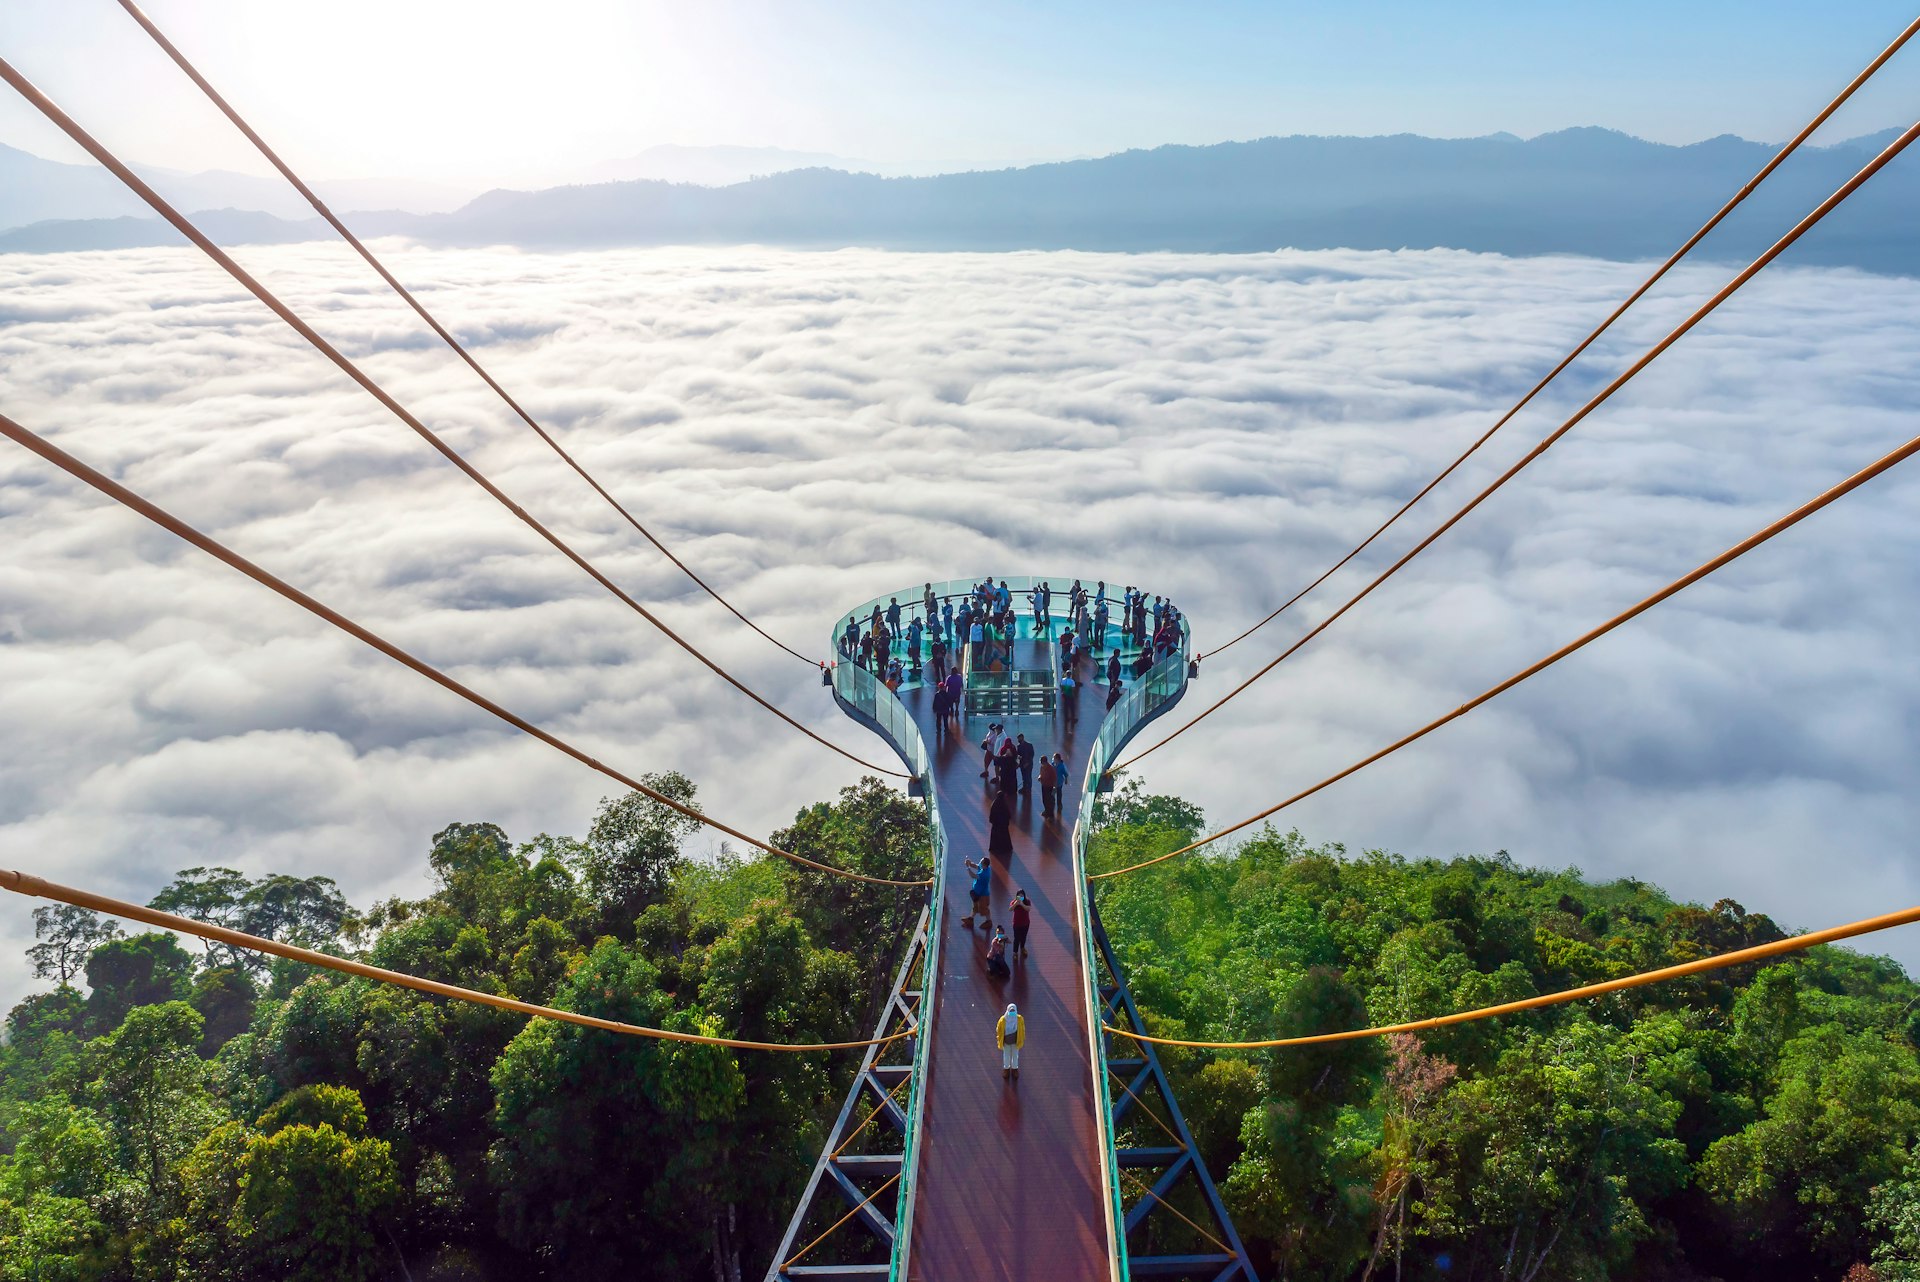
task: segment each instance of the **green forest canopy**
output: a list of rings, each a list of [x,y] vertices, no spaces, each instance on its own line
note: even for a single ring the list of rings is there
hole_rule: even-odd
[[[532,1276],[698,1278],[758,1276],[771,1254],[858,1057],[764,1055],[631,1039],[458,1003],[153,933],[129,935],[81,909],[40,910],[30,964],[56,986],[15,1006],[0,1055],[0,1277],[41,1280],[506,1279]],[[1827,947],[1802,956],[1427,1035],[1259,1053],[1165,1052],[1177,1096],[1264,1277],[1703,1280],[1769,1276],[1920,1281],[1920,990],[1892,962]],[[432,978],[630,1022],[776,1041],[852,1040],[870,1028],[919,899],[756,857],[689,858],[691,822],[637,794],[603,803],[583,839],[543,835],[517,846],[492,823],[454,823],[433,837],[431,895],[351,910],[328,879],[189,868],[154,898],[156,906]],[[1735,904],[1676,905],[1650,886],[1519,868],[1503,855],[1440,861],[1346,852],[1268,830],[1232,848],[1106,884],[1100,910],[1154,1032],[1229,1041],[1407,1020],[1650,968],[1780,937],[1776,924]],[[923,807],[870,779],[800,813],[775,842],[809,857],[884,876],[925,875]],[[1103,805],[1091,859],[1112,867],[1181,845],[1202,828],[1197,808],[1130,786]],[[690,802],[692,782],[668,773],[646,782]]]

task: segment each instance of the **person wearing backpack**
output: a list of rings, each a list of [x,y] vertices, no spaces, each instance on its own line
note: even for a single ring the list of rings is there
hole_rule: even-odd
[[[1058,771],[1051,757],[1042,756],[1038,772],[1041,791],[1044,815],[1052,815],[1059,800]]]
[[[1002,1054],[1003,1079],[1011,1078],[1017,1080],[1019,1072],[1019,1054],[1024,1043],[1025,1023],[1015,1003],[1009,1003],[1004,1014],[996,1022],[996,1040]]]

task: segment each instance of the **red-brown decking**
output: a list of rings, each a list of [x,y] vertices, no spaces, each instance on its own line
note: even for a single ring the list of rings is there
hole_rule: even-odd
[[[934,725],[930,690],[902,691],[935,760],[932,779],[948,834],[943,930],[908,1276],[915,1282],[1093,1282],[1110,1276],[1102,1166],[1086,1023],[1082,953],[1076,933],[1071,841],[1086,765],[1079,744],[1092,745],[1103,714],[1105,687],[1094,681],[1076,693],[1080,706],[1053,716],[955,718],[944,731]],[[1031,793],[1016,796],[1013,859],[993,874],[994,919],[1012,928],[1006,906],[1016,888],[1024,888],[1035,904],[1027,961],[1015,961],[1010,981],[992,980],[982,964],[990,930],[959,924],[970,908],[968,858],[978,859],[987,847],[988,780],[982,780],[980,739],[995,719],[1034,742],[1037,752],[1066,754],[1065,815],[1043,817],[1037,767]],[[1018,1003],[1028,1029],[1018,1084],[1003,1082],[993,1025],[1009,1001]],[[1030,657],[1035,643],[1022,641],[1022,666],[1045,666]]]

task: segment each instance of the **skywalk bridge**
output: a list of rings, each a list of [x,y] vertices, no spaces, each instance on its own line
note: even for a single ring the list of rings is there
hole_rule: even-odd
[[[1180,648],[1135,677],[1136,647],[1122,643],[1122,696],[1107,710],[1106,649],[1062,672],[1058,644],[1071,576],[1005,578],[1019,622],[990,665],[962,660],[966,694],[960,713],[942,725],[934,715],[930,667],[890,691],[877,673],[845,660],[831,674],[836,701],[898,751],[927,800],[938,882],[900,966],[875,1036],[914,1028],[916,1036],[867,1054],[766,1275],[768,1282],[805,1279],[940,1282],[1255,1278],[1152,1048],[1104,1033],[1100,1026],[1140,1027],[1139,1018],[1084,881],[1091,804],[1105,770],[1134,732],[1183,696],[1191,654],[1183,625]],[[1017,887],[1034,900],[1030,953],[1004,982],[989,977],[983,961],[991,930],[963,927],[972,879],[963,861],[985,852],[992,779],[981,780],[981,737],[995,723],[1067,761],[1061,814],[1046,816],[1036,794],[1015,794],[1014,854],[996,864],[991,895],[997,922]],[[1002,1080],[993,1024],[1009,1001],[1019,1005],[1028,1029],[1019,1082]],[[924,586],[911,586],[852,611],[861,622],[897,598],[904,622],[923,613]],[[1052,626],[1037,632],[1025,593],[1045,581],[1056,593]],[[970,595],[972,582],[933,583],[941,603]]]

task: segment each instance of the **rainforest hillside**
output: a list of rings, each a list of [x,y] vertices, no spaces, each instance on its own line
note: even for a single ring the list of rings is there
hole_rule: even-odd
[[[646,1042],[492,1011],[146,933],[129,935],[87,912],[48,907],[28,964],[51,985],[10,1012],[0,1062],[0,1277],[43,1280],[754,1278],[761,1274],[855,1066],[851,1056],[750,1054]],[[1826,948],[1800,958],[1424,1036],[1255,1054],[1168,1053],[1177,1094],[1265,1276],[1306,1279],[1920,1278],[1920,989],[1886,961]],[[186,869],[153,900],[158,906],[455,983],[631,1022],[783,1042],[865,1037],[918,900],[756,858],[689,854],[687,821],[636,794],[604,803],[580,839],[542,834],[519,844],[489,822],[452,823],[425,850],[434,892],[352,909],[326,879]],[[1231,850],[1110,883],[1100,909],[1155,1032],[1236,1040],[1396,1021],[1568,986],[1779,937],[1782,927],[1735,904],[1676,905],[1651,887],[1520,868],[1504,856],[1415,861],[1265,832]],[[799,813],[775,841],[806,856],[892,877],[927,867],[921,805],[870,780]],[[1094,859],[1114,862],[1169,848],[1199,829],[1198,810],[1132,786],[1104,806]],[[649,783],[691,801],[692,783],[666,774]]]

